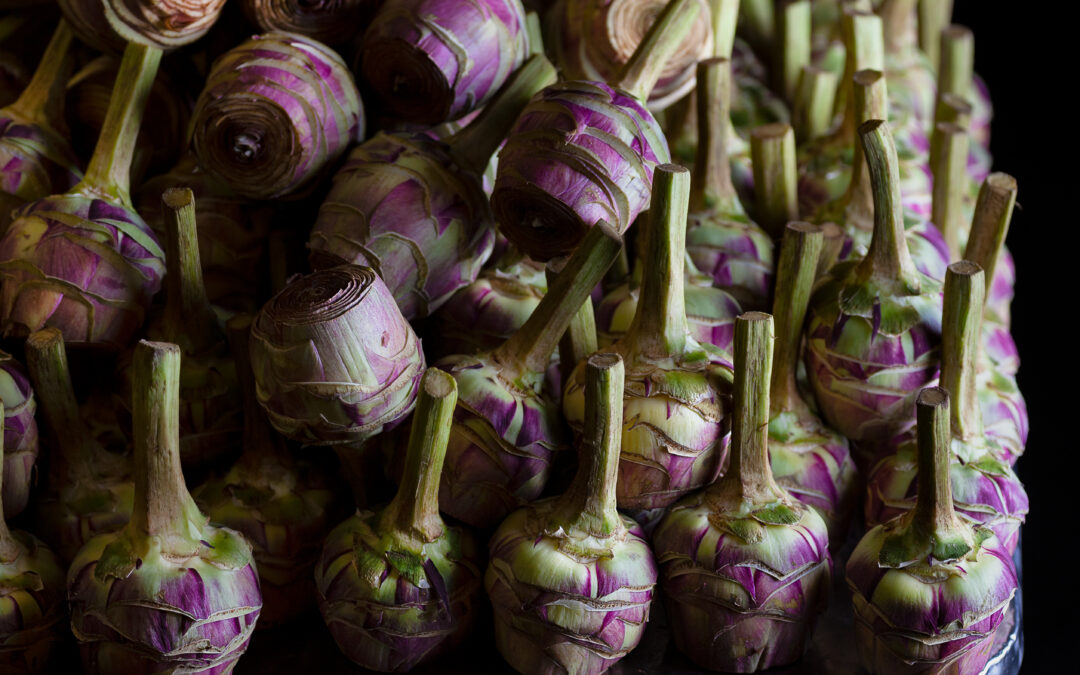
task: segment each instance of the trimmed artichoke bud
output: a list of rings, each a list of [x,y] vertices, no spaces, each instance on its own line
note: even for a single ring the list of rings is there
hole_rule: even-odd
[[[354,39],[370,21],[381,0],[319,0],[315,2],[308,0],[241,0],[240,4],[246,18],[263,32],[282,31],[303,35],[331,46],[343,45]]]
[[[68,192],[32,202],[19,211],[0,243],[0,311],[5,335],[25,336],[48,325],[61,329],[68,344],[85,344],[114,349],[124,347],[142,323],[147,309],[164,276],[164,253],[153,233],[131,207],[129,193],[131,159],[143,109],[161,58],[161,51],[133,44],[126,49],[101,135],[83,180]]]
[[[778,484],[803,503],[814,508],[826,524],[832,544],[842,544],[848,533],[849,519],[857,498],[857,475],[847,439],[829,427],[812,411],[801,395],[796,382],[803,327],[824,237],[822,229],[801,221],[787,224],[781,247],[773,312],[776,319],[776,337],[770,386],[769,453],[771,470]]]
[[[727,672],[753,672],[798,661],[819,614],[825,609],[830,583],[827,527],[815,510],[801,503],[774,481],[768,455],[769,383],[772,360],[772,316],[752,311],[739,317],[736,327],[735,370],[735,417],[732,426],[732,453],[729,471],[709,488],[674,505],[652,534],[672,634],[677,648],[702,667]]]
[[[102,0],[59,0],[60,9],[81,40],[98,51],[109,52],[121,52],[130,43],[159,50],[170,50],[193,42],[205,35],[217,20],[226,0]]]
[[[494,608],[496,646],[504,658],[520,673],[543,675],[565,673],[600,675],[637,646],[645,630],[657,576],[655,559],[638,524],[616,510],[616,488],[622,432],[623,364],[618,354],[602,353],[589,357],[586,368],[588,420],[579,453],[579,468],[566,494],[518,509],[503,521],[489,543],[490,559],[484,583]]]
[[[667,5],[619,75],[612,82],[566,81],[554,84],[536,95],[518,118],[500,154],[495,186],[491,199],[492,209],[503,233],[523,252],[540,261],[572,252],[589,228],[602,219],[623,234],[641,212],[648,208],[655,166],[671,160],[663,130],[643,103],[659,77],[667,56],[674,51],[694,22],[700,7],[695,0],[674,0]]]
[[[273,32],[255,36],[216,59],[193,113],[191,129],[194,150],[202,166],[229,185],[237,194],[254,199],[271,199],[289,195],[309,186],[355,142],[364,138],[365,120],[359,93],[345,63],[337,53],[315,40],[296,34]]]
[[[564,0],[553,8],[556,16],[551,18],[558,25],[551,32],[555,39],[552,46],[564,78],[572,80],[611,81],[615,79],[667,4],[667,0]],[[695,22],[668,57],[658,80],[648,96],[648,106],[654,113],[663,110],[695,88],[695,65],[714,51],[714,38],[710,23],[709,4],[704,0],[694,0],[699,6]]]
[[[0,349],[0,402],[4,407],[3,430],[3,477],[1,491],[4,505],[3,517],[14,517],[23,511],[28,504],[33,478],[33,471],[39,449],[39,434],[35,416],[37,406],[30,380],[23,366],[9,354]]]
[[[697,69],[698,145],[694,167],[686,243],[687,252],[696,269],[711,277],[713,285],[732,294],[743,308],[750,310],[763,309],[768,303],[774,267],[772,238],[746,215],[732,182],[731,167],[728,157],[727,133],[730,125],[731,67],[727,59],[717,58],[700,62]]]
[[[64,573],[59,560],[45,544],[27,532],[9,530],[3,514],[6,503],[0,493],[0,670],[6,673],[23,673],[32,674],[49,672],[48,663],[60,640],[64,615]],[[4,418],[5,404],[0,400],[0,421]],[[0,462],[0,482],[5,478],[5,467]]]
[[[385,672],[404,672],[437,658],[460,642],[471,629],[480,590],[482,552],[468,529],[446,525],[439,514],[439,485],[457,397],[456,382],[446,372],[433,368],[424,373],[408,443],[404,475],[395,498],[380,511],[361,510],[333,530],[327,538],[315,571],[319,608],[332,635],[345,656],[362,667]]]
[[[407,320],[426,317],[445,303],[453,293],[473,282],[493,249],[495,237],[494,222],[480,177],[513,120],[535,92],[556,79],[555,70],[542,55],[536,55],[522,66],[499,94],[470,125],[441,142],[423,134],[380,133],[351,152],[320,209],[309,243],[314,268],[346,263],[370,266],[381,274]]]
[[[451,374],[457,382],[459,394],[440,491],[440,507],[445,512],[474,527],[493,527],[513,510],[537,499],[548,481],[555,456],[569,445],[556,402],[543,386],[551,356],[570,323],[623,246],[620,236],[604,223],[589,233],[524,325],[496,349],[475,355],[455,355],[440,360],[437,365]]]
[[[192,495],[196,503],[212,522],[239,531],[251,544],[259,575],[263,601],[258,628],[272,627],[297,617],[315,607],[314,567],[326,535],[345,512],[339,485],[312,463],[296,460],[286,447],[284,439],[273,430],[257,401],[249,354],[251,315],[238,315],[227,323],[229,341],[244,399],[244,424],[243,453],[228,471],[207,481],[193,490]]]
[[[258,399],[277,431],[304,444],[325,445],[361,442],[393,426],[412,410],[425,363],[417,336],[396,305],[384,282],[369,268],[345,265],[313,273],[290,283],[261,309],[251,329],[251,358]]]
[[[990,655],[995,630],[1002,621],[1019,583],[1013,561],[990,531],[973,526],[957,516],[953,507],[950,468],[949,396],[944,389],[934,387],[921,391],[918,402],[918,456],[920,490],[913,510],[865,533],[846,564],[846,576],[853,595],[856,634],[862,666],[875,675],[927,672],[981,673]]]
[[[26,342],[27,361],[51,439],[47,490],[37,507],[37,525],[44,538],[53,544],[63,560],[68,561],[93,537],[122,529],[130,519],[134,501],[134,484],[131,474],[131,458],[125,454],[111,451],[117,446],[104,446],[85,423],[78,407],[68,367],[68,362],[62,334],[54,327],[31,333]]]
[[[683,494],[709,484],[721,473],[727,455],[728,437],[725,419],[732,372],[725,363],[726,356],[709,344],[701,344],[689,333],[684,296],[684,272],[686,219],[690,186],[689,172],[682,166],[667,164],[657,167],[645,244],[645,273],[641,288],[641,298],[627,333],[609,349],[623,357],[626,365],[626,384],[623,405],[622,453],[617,491],[620,508],[647,509],[670,505]],[[584,363],[580,363],[564,386],[563,409],[567,421],[577,434],[584,433]]]
[[[171,344],[141,341],[134,354],[135,405],[133,410],[135,495],[131,520],[121,531],[92,538],[78,553],[69,568],[67,580],[72,630],[79,643],[84,667],[87,673],[154,672],[182,669],[194,673],[230,672],[247,647],[263,604],[250,544],[237,531],[209,525],[185,487],[179,456],[179,411],[180,347]]]
[[[983,271],[974,263],[963,261],[951,265],[946,279],[942,342],[943,348],[941,379],[942,387],[951,392],[950,439],[949,446],[952,456],[948,467],[955,509],[970,520],[992,531],[1006,551],[1011,555],[1018,543],[1019,531],[1028,511],[1028,498],[1020,481],[1003,458],[1006,453],[993,438],[984,432],[978,387],[978,357],[982,319],[984,291]],[[916,506],[919,444],[907,442],[897,452],[878,463],[868,480],[866,518],[868,526],[885,522]]]
[[[478,0],[466,3],[437,0],[398,0],[382,4],[363,36],[360,71],[368,89],[373,92],[388,117],[431,126],[457,119],[482,106],[491,99],[529,54],[529,41],[525,23],[525,11],[520,0]]]
[[[873,443],[885,441],[912,425],[915,399],[919,389],[936,379],[938,372],[938,345],[940,334],[941,284],[914,269],[903,227],[896,150],[886,121],[872,120],[861,125],[859,130],[872,185],[874,207],[874,231],[866,258],[836,265],[829,280],[818,288],[811,300],[804,353],[807,375],[819,407],[828,424],[853,441]]]

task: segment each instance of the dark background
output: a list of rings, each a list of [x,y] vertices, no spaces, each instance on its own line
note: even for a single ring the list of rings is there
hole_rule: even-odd
[[[1019,183],[1018,204],[1007,242],[1016,259],[1017,279],[1012,328],[1022,359],[1018,382],[1027,401],[1031,425],[1028,449],[1016,468],[1031,498],[1031,511],[1022,532],[1025,647],[1023,673],[1075,672],[1075,642],[1080,635],[1080,613],[1075,596],[1080,563],[1070,507],[1080,493],[1079,447],[1071,424],[1078,419],[1080,400],[1073,392],[1080,384],[1080,369],[1076,368],[1075,313],[1080,294],[1080,260],[1076,258],[1077,150],[1074,135],[1075,48],[1080,44],[1073,22],[1056,10],[1065,3],[955,0],[954,22],[973,28],[976,38],[976,70],[990,86],[994,109],[991,143],[995,169],[1015,175]]]

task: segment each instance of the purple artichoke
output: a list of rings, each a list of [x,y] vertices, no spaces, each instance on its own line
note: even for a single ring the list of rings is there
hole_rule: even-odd
[[[123,347],[140,327],[151,298],[159,290],[164,272],[164,255],[156,236],[130,206],[129,188],[132,153],[144,106],[162,54],[159,50],[132,44],[125,52],[101,136],[82,182],[68,192],[31,202],[15,214],[15,219],[0,241],[0,311],[5,335],[24,336],[47,325],[61,329],[68,344],[88,344],[114,349]]]
[[[251,357],[258,399],[276,430],[292,439],[314,445],[358,443],[394,426],[412,410],[425,363],[418,338],[399,310],[384,282],[369,268],[345,265],[315,273],[293,281],[263,307],[251,329]]]
[[[141,341],[134,357],[136,391],[134,415],[135,443],[135,494],[132,518],[121,531],[92,538],[77,554],[68,572],[68,597],[71,609],[71,628],[80,645],[83,667],[89,673],[184,671],[194,673],[229,673],[246,649],[263,604],[250,544],[237,531],[208,525],[184,485],[179,456],[178,412],[181,350],[177,345]]]
[[[886,121],[872,120],[861,125],[859,129],[872,186],[875,217],[873,235],[866,258],[835,265],[829,279],[816,289],[810,305],[804,356],[808,378],[823,416],[829,425],[853,441],[873,443],[886,441],[912,424],[916,392],[937,378],[941,303],[941,284],[916,270],[908,250],[903,223],[896,150]]]
[[[643,103],[659,77],[664,63],[695,21],[699,6],[695,0],[674,0],[667,5],[620,74],[611,84],[588,81],[565,81],[554,84],[536,95],[518,118],[500,155],[495,187],[490,202],[502,232],[524,253],[540,261],[573,251],[589,228],[603,219],[622,234],[649,204],[654,168],[671,160],[662,129]]]
[[[459,394],[440,491],[441,510],[474,527],[493,527],[515,509],[538,498],[548,480],[555,455],[569,446],[557,403],[543,387],[544,375],[555,347],[591,291],[619,253],[622,238],[605,224],[585,239],[523,326],[497,348],[474,355],[454,355],[436,363],[456,379]]]
[[[578,471],[566,494],[518,509],[503,521],[489,543],[490,559],[484,583],[494,609],[496,645],[504,658],[517,672],[535,675],[566,673],[600,675],[637,646],[647,623],[657,573],[656,564],[639,525],[616,510],[616,485],[621,443],[623,366],[619,355],[602,352],[587,359],[587,430],[580,446]]]
[[[334,525],[346,512],[339,485],[312,463],[296,460],[286,447],[284,439],[273,430],[257,400],[249,355],[250,315],[239,315],[228,321],[228,336],[244,401],[244,424],[243,453],[228,471],[205,482],[192,491],[192,498],[212,522],[238,531],[251,543],[264,601],[258,628],[271,627],[300,616],[315,606],[313,570],[324,540]]]
[[[751,672],[798,661],[818,615],[823,611],[830,590],[828,535],[825,523],[815,510],[801,503],[774,481],[768,456],[769,382],[772,362],[772,316],[752,311],[739,317],[736,326],[735,369],[735,420],[732,425],[731,466],[720,481],[674,505],[653,533],[653,543],[661,569],[661,582],[675,646],[701,667],[728,672]]]
[[[686,218],[690,186],[690,173],[682,166],[667,164],[657,167],[645,245],[645,273],[641,287],[641,298],[628,331],[609,349],[623,357],[626,365],[626,383],[623,407],[622,453],[617,490],[620,508],[647,509],[670,505],[682,495],[711,483],[722,471],[728,450],[727,416],[731,373],[726,356],[710,344],[698,342],[690,333],[684,303],[684,274]],[[579,436],[584,431],[584,363],[578,365],[565,385],[563,409],[566,420]]]
[[[238,194],[255,199],[271,199],[289,195],[310,187],[352,144],[364,137],[365,118],[358,90],[343,60],[337,53],[315,40],[291,33],[273,32],[255,36],[216,59],[192,115],[191,135],[194,149],[202,166]]]
[[[852,591],[857,642],[863,667],[877,675],[932,672],[981,673],[989,658],[995,630],[1005,616],[1018,583],[1013,561],[990,531],[973,526],[957,516],[952,503],[950,468],[949,396],[942,388],[927,388],[920,393],[918,403],[918,465],[920,488],[914,509],[866,533],[853,552],[846,566],[847,581]]]
[[[331,46],[344,45],[354,39],[363,27],[367,26],[382,0],[273,0],[241,0],[240,4],[246,18],[263,32],[282,31],[303,35]]]
[[[458,290],[473,282],[490,254],[495,240],[494,222],[480,176],[519,111],[534,93],[556,79],[555,70],[542,55],[534,56],[516,72],[507,85],[471,124],[445,140],[432,140],[427,134],[380,134],[354,149],[334,180],[333,186],[321,207],[309,243],[314,268],[346,263],[370,266],[380,273],[407,319],[423,318],[436,310]]]
[[[217,20],[226,0],[108,0],[59,0],[60,9],[81,40],[98,51],[119,53],[129,43],[161,50],[169,50],[195,41],[205,35]]]
[[[525,12],[520,0],[477,0],[465,3],[442,0],[397,0],[383,4],[363,36],[360,73],[388,117],[431,126],[457,119],[482,106],[491,99],[529,54],[529,41],[525,25]]]
[[[22,366],[10,355],[0,349],[0,403],[4,405],[3,432],[3,477],[1,491],[4,506],[3,517],[13,517],[23,511],[28,504],[33,477],[33,470],[38,454],[39,437],[35,414],[37,406],[30,380]]]
[[[98,535],[117,531],[125,526],[131,517],[134,497],[131,458],[125,454],[126,444],[103,444],[86,423],[77,405],[62,334],[54,327],[31,333],[26,342],[28,365],[46,423],[50,442],[49,472],[45,494],[37,506],[37,525],[44,538],[51,543],[64,561],[70,561],[88,540]]]
[[[456,381],[446,373],[432,367],[425,374],[413,419],[402,481],[394,499],[380,511],[361,510],[333,530],[328,537],[315,571],[319,608],[339,648],[359,666],[385,672],[405,672],[422,663],[434,661],[462,640],[471,628],[479,595],[482,553],[470,533],[464,528],[447,526],[439,515],[439,485],[457,397]]]

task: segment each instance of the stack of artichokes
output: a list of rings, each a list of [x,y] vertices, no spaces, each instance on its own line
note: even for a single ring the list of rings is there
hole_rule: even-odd
[[[1018,191],[1011,175],[990,172],[990,95],[973,70],[974,35],[949,21],[948,2],[807,0],[334,0],[64,0],[0,2],[0,605],[0,672],[114,672],[224,673],[287,668],[289,644],[277,632],[305,630],[328,646],[304,666],[328,671],[346,660],[381,672],[500,660],[524,674],[590,674],[678,658],[709,671],[752,672],[820,657],[819,623],[848,624],[861,667],[873,674],[981,672],[1011,624],[1019,581],[1014,562],[1030,501],[1014,470],[1029,433],[1009,315],[1017,271],[1005,243]]]

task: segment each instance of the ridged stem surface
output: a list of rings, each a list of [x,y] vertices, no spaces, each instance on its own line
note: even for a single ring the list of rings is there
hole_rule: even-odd
[[[793,409],[802,403],[796,384],[796,378],[804,323],[811,293],[817,273],[817,265],[824,241],[824,234],[821,227],[798,221],[787,224],[783,238],[778,263],[773,308],[776,336],[770,386],[771,416]]]
[[[983,268],[987,293],[989,293],[996,267],[1009,229],[1018,191],[1016,179],[1006,173],[994,172],[987,177],[980,189],[977,200],[971,229],[964,254],[964,259],[974,262]]]

